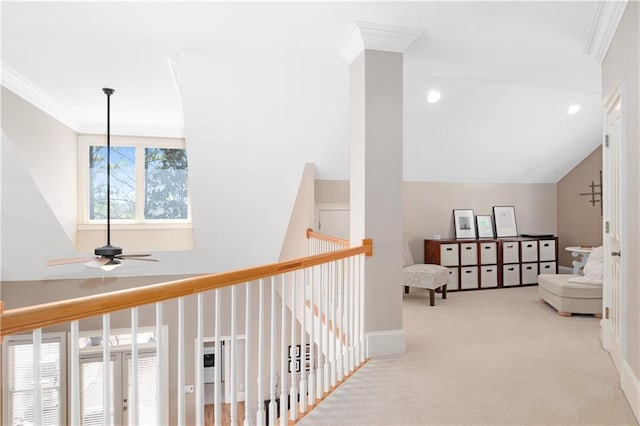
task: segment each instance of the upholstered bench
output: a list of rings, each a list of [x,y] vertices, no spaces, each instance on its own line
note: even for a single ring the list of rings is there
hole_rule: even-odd
[[[446,300],[447,294],[446,290],[449,277],[449,273],[447,268],[439,265],[431,264],[414,264],[402,268],[402,284],[405,289],[405,294],[409,293],[409,287],[415,287],[428,289],[430,293],[430,306],[435,306],[435,289],[442,289],[442,298]]]
[[[560,274],[543,274],[538,276],[539,291],[539,295],[542,300],[555,308],[560,316],[570,316],[574,313],[579,314],[592,314],[597,317],[601,317],[602,307],[602,284],[586,284],[569,282],[570,279],[574,279],[578,277],[577,275]]]

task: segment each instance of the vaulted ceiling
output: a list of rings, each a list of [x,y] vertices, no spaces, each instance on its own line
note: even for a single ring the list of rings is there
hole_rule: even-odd
[[[227,78],[230,85],[253,87],[252,96],[263,104],[267,95],[276,103],[295,102],[298,113],[296,127],[331,135],[319,149],[317,139],[290,138],[296,152],[308,150],[321,178],[348,179],[348,67],[337,53],[352,31],[356,20],[415,28],[424,31],[405,54],[404,107],[404,180],[476,182],[556,182],[600,144],[601,127],[600,63],[588,53],[593,22],[599,11],[598,2],[322,2],[281,3],[259,2],[2,2],[2,45],[3,85],[25,97],[79,132],[104,132],[105,105],[101,87],[115,87],[112,123],[114,133],[180,136],[195,118],[183,116],[180,87],[181,55],[199,53],[224,65],[237,64],[239,72],[218,73],[214,78]],[[271,73],[279,67],[286,71],[287,81],[277,81],[277,91],[246,81],[267,68]],[[235,102],[226,97],[224,108],[241,116],[250,108],[252,100],[246,93]],[[432,87],[442,92],[442,99],[433,105],[426,102],[426,92]],[[316,80],[325,92],[320,97],[307,90]],[[259,111],[261,122],[269,120],[279,109]],[[573,116],[566,113],[571,104],[581,104],[581,110]],[[286,141],[287,129],[267,127],[266,131],[280,131]],[[253,122],[250,115],[243,119],[248,126]],[[209,85],[205,77],[198,84]]]

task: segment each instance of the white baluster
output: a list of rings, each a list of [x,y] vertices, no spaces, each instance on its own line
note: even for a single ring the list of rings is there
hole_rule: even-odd
[[[323,307],[324,322],[321,317],[321,322],[324,354],[323,381],[324,388],[323,386],[324,393],[328,393],[330,386],[330,369],[329,360],[331,356],[329,342],[329,313],[330,315],[329,303],[331,283],[331,264],[324,263],[325,272],[323,282],[323,291],[324,309]]]
[[[130,391],[128,408],[129,414],[129,425],[139,425],[138,388],[138,346],[137,342],[138,326],[138,308],[134,306],[131,310],[131,365],[132,369],[131,374],[131,391]]]
[[[280,422],[281,426],[286,426],[288,422],[287,409],[287,404],[288,400],[287,393],[287,385],[286,381],[287,375],[287,359],[288,357],[286,341],[286,327],[287,323],[286,312],[286,274],[281,276],[281,321],[280,340],[281,344],[280,353],[281,360],[280,371],[280,391]],[[294,351],[295,354],[295,347],[291,347]]]
[[[216,288],[215,293],[214,333],[214,383],[214,422],[216,426],[220,426],[222,423],[222,357],[221,326],[221,290],[217,289]]]
[[[331,347],[330,355],[331,353],[330,366],[330,382],[332,387],[336,385],[337,365],[336,367],[337,359],[337,340],[339,337],[337,327],[337,297],[338,275],[338,262],[334,261],[332,264],[333,273],[332,274],[333,281],[331,287],[331,329],[329,329],[329,321],[327,321],[327,328],[333,332],[329,335]],[[334,251],[338,247],[334,244]]]
[[[355,268],[354,293],[354,306],[355,310],[354,315],[354,366],[358,366],[360,363],[360,341],[359,337],[360,327],[360,312],[362,307],[361,303],[359,287],[360,277],[360,264],[359,257],[354,258],[356,267]]]
[[[306,368],[306,358],[307,354],[306,347],[306,336],[307,332],[306,323],[307,311],[306,307],[307,295],[307,285],[310,269],[307,268],[302,271],[302,286],[301,309],[302,315],[301,320],[300,335],[302,359],[302,363],[300,375],[299,396],[300,394],[299,409],[301,413],[306,412],[307,404],[307,383],[306,379],[307,375]]]
[[[195,358],[195,379],[196,381],[195,396],[196,425],[204,425],[204,367],[203,363],[204,355],[203,345],[204,335],[203,325],[204,309],[204,297],[203,293],[197,293],[197,332]]]
[[[360,297],[360,330],[359,334],[360,338],[360,360],[359,364],[362,365],[366,359],[366,347],[364,337],[364,332],[365,328],[364,321],[365,288],[365,269],[364,265],[365,257],[362,253],[360,256],[360,277],[359,281]]]
[[[111,390],[110,345],[110,314],[103,314],[103,331],[102,335],[103,353],[103,425],[110,425],[112,417]]]
[[[166,388],[165,384],[164,365],[166,361],[163,356],[162,349],[165,343],[164,342],[162,329],[163,325],[163,307],[162,302],[157,302],[156,307],[156,359],[157,366],[156,373],[156,393],[157,397],[156,412],[156,417],[158,421],[158,424],[167,424],[168,420],[166,417],[166,401],[164,397]]]
[[[321,400],[323,396],[323,376],[324,378],[323,369],[324,366],[323,361],[323,337],[322,310],[324,291],[324,275],[323,273],[325,265],[321,264],[318,269],[319,279],[318,284],[317,317],[316,322],[318,325],[318,335],[317,340],[318,342],[317,359],[316,395],[317,400]]]
[[[316,300],[315,293],[316,273],[317,267],[312,267],[310,274],[310,304],[309,308],[310,326],[310,337],[309,341],[310,347],[310,366],[308,386],[308,404],[311,406],[315,405],[316,385],[315,387],[316,375],[316,356],[315,333],[315,327],[316,323],[314,311],[315,301]]]
[[[258,325],[258,380],[257,425],[265,425],[264,396],[264,382],[265,384],[263,367],[264,363],[264,315],[264,279],[259,279],[259,302]]]
[[[231,381],[230,386],[230,421],[231,425],[237,425],[237,367],[236,369],[237,361],[237,285],[233,285],[231,288],[231,333],[230,360],[228,360],[227,364],[230,368]]]
[[[79,375],[79,321],[71,321],[70,346],[70,409],[70,425],[80,425],[80,398]]]
[[[276,309],[275,302],[276,292],[275,293],[276,283],[275,277],[271,277],[270,296],[271,294],[270,325],[270,334],[271,338],[270,351],[270,383],[269,396],[270,400],[269,405],[269,417],[268,421],[270,425],[275,425],[277,416],[276,409],[277,411],[276,394],[276,363],[275,365],[276,357],[276,344],[275,340],[276,322]]]
[[[336,309],[337,315],[334,326],[336,343],[337,344],[336,357],[336,365],[337,369],[336,372],[338,381],[342,381],[343,377],[343,314],[344,307],[343,300],[344,276],[344,259],[338,260],[338,279],[336,283]]]
[[[296,280],[296,272],[291,273],[291,330],[291,347],[294,354],[290,361],[292,363],[291,368],[292,372],[290,376],[291,386],[289,391],[290,399],[289,405],[290,407],[290,420],[294,421],[297,419],[298,411],[298,405],[297,378],[296,359],[295,359],[297,340],[296,336],[297,330],[296,325],[297,321]],[[304,348],[301,344],[300,349],[300,371],[302,372],[304,368]]]
[[[251,383],[250,367],[251,365],[251,347],[252,337],[251,328],[252,322],[251,314],[252,310],[251,305],[252,300],[251,289],[251,283],[246,281],[245,286],[245,347],[244,384],[245,406],[244,426],[249,426],[251,423],[249,414],[252,410],[252,405],[250,389]]]
[[[350,271],[349,294],[349,324],[350,328],[349,335],[349,372],[353,372],[355,367],[354,363],[355,355],[354,349],[355,341],[354,335],[355,333],[355,313],[356,305],[354,285],[355,285],[355,262],[354,257],[349,257],[350,265]]]
[[[33,347],[32,357],[33,369],[33,419],[35,425],[42,425],[42,409],[41,368],[41,361],[42,329],[39,328],[32,331]]]
[[[185,410],[185,367],[184,352],[185,348],[184,343],[184,298],[180,297],[178,300],[178,365],[178,373],[177,382],[178,386],[177,417],[177,424],[180,426],[184,426],[186,421]]]

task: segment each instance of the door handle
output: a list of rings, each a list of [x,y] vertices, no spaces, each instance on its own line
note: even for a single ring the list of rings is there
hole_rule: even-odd
[[[611,252],[612,257],[613,256],[616,256],[621,257],[621,251],[615,251]]]

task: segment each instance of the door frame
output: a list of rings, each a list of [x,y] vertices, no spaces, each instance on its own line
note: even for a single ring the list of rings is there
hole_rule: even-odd
[[[626,292],[624,264],[624,255],[627,250],[627,239],[623,239],[620,243],[620,249],[622,253],[620,260],[620,298],[621,302],[619,312],[615,313],[620,318],[620,335],[619,348],[615,344],[615,338],[612,323],[613,318],[607,318],[606,309],[612,306],[610,281],[608,283],[606,272],[611,261],[606,224],[610,221],[611,207],[611,198],[607,191],[603,191],[603,245],[603,254],[605,273],[605,279],[603,283],[603,317],[601,321],[601,341],[603,348],[609,352],[619,374],[622,374],[622,363],[626,347],[626,323],[624,319],[626,314]],[[608,132],[608,121],[609,113],[619,101],[620,107],[619,154],[619,160],[618,164],[620,176],[620,197],[619,204],[621,234],[627,227],[628,218],[624,209],[626,188],[624,163],[626,134],[625,133],[626,111],[625,80],[621,78],[603,103],[603,144]],[[606,167],[609,159],[608,150],[606,145],[603,149],[603,186],[608,189],[609,175],[609,167]]]

